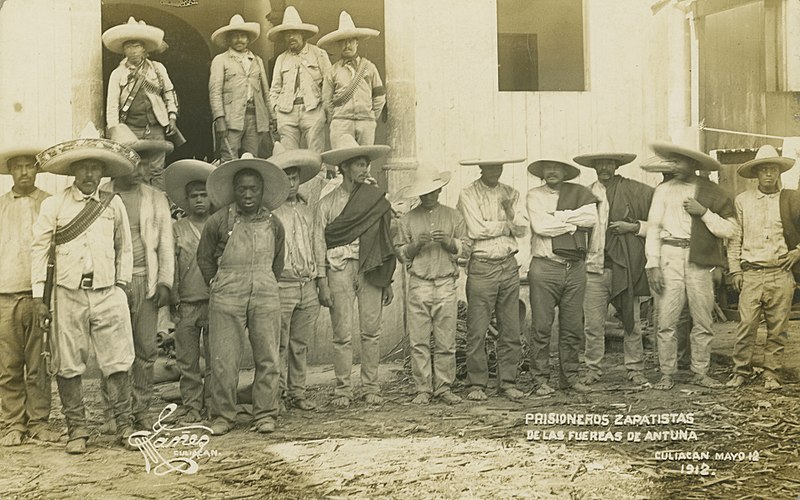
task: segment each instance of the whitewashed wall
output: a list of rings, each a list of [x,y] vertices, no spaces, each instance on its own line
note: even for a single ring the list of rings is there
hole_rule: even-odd
[[[89,120],[100,120],[102,101],[100,29],[100,0],[6,0],[0,10],[0,125],[0,146],[36,143],[46,147],[75,136]],[[42,189],[53,192],[68,184],[67,178],[40,173],[37,183]],[[0,193],[6,192],[13,185],[9,176],[0,176]]]

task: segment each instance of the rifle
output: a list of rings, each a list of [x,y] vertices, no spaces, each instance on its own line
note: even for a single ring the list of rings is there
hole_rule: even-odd
[[[54,317],[55,311],[52,298],[55,278],[55,231],[48,252],[48,261],[46,271],[46,277],[44,286],[43,301],[50,309],[50,318],[45,319],[42,328],[42,345],[43,369],[39,371],[39,377],[38,382],[43,389],[48,389],[50,378],[56,374],[52,367],[52,358],[50,346],[50,339],[52,319]]]

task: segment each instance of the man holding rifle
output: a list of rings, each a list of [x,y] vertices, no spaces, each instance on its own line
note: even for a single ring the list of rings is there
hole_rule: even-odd
[[[34,146],[3,148],[0,152],[0,174],[11,174],[14,183],[11,190],[0,198],[0,254],[11,257],[0,261],[0,414],[7,427],[0,441],[0,446],[19,446],[25,436],[45,441],[59,441],[60,433],[50,431],[47,424],[51,405],[49,378],[46,367],[42,360],[43,331],[33,321],[34,302],[31,295],[30,258],[31,228],[38,215],[41,202],[50,195],[34,186],[38,171],[35,156],[42,148]]]

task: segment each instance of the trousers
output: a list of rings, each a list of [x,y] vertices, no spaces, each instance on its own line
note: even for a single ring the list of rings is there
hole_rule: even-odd
[[[224,162],[239,158],[245,152],[250,153],[257,158],[259,154],[259,147],[264,133],[259,133],[257,129],[257,125],[255,109],[248,108],[244,117],[244,124],[242,130],[227,129],[221,146],[221,161]]]
[[[377,125],[375,121],[371,120],[362,120],[338,119],[334,118],[330,124],[330,134],[331,146],[333,149],[346,147],[347,143],[343,139],[348,136],[354,138],[359,145],[374,145],[375,133]]]
[[[183,406],[200,411],[205,407],[210,398],[211,376],[211,368],[209,348],[208,317],[208,301],[199,301],[197,302],[182,302],[179,307],[180,318],[175,329],[175,348],[177,365],[180,372],[180,390]],[[201,370],[200,360],[202,356],[205,360],[205,371]]]
[[[283,145],[288,150],[301,148],[301,140],[305,138],[306,148],[321,154],[325,149],[325,130],[326,126],[325,113],[321,104],[312,110],[306,110],[303,104],[295,104],[291,112],[287,113],[277,111],[277,117],[278,131]]]
[[[320,307],[316,285],[314,281],[280,283],[281,317],[280,359],[281,367],[281,390],[291,399],[301,399],[305,398],[306,382],[308,345],[316,330],[317,319],[319,315]]]

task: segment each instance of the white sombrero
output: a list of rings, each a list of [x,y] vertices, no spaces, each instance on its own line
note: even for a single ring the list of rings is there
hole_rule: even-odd
[[[386,145],[359,145],[353,137],[349,136],[345,136],[341,142],[348,144],[344,147],[327,151],[321,154],[322,161],[328,164],[337,166],[350,159],[362,156],[367,157],[370,162],[387,154],[391,148]]]
[[[488,159],[472,159],[462,160],[458,163],[463,166],[478,166],[482,167],[487,166],[502,166],[506,164],[511,164],[524,162],[526,158],[492,158]]]
[[[299,31],[304,33],[306,39],[318,34],[319,28],[314,24],[304,23],[295,7],[291,6],[287,6],[284,12],[282,23],[270,29],[267,34],[268,39],[274,42],[281,33],[288,31]]]
[[[131,16],[126,24],[118,25],[110,28],[103,33],[101,37],[103,43],[108,50],[120,54],[124,54],[123,46],[125,42],[135,40],[141,42],[148,53],[157,51],[163,42],[164,31],[159,28],[147,25],[143,20],[137,21]]]
[[[184,211],[188,211],[189,203],[186,193],[186,186],[190,183],[199,181],[205,183],[211,173],[215,170],[214,166],[204,161],[193,159],[183,159],[174,162],[167,167],[164,172],[165,189],[169,199]]]
[[[245,22],[242,16],[238,14],[231,17],[229,24],[218,29],[211,34],[211,41],[216,45],[222,47],[227,47],[227,41],[226,37],[228,32],[235,31],[239,31],[247,33],[251,37],[250,41],[251,43],[260,36],[260,24],[256,22]]]
[[[129,147],[133,149],[137,152],[145,152],[154,151],[168,153],[174,151],[174,145],[169,141],[157,139],[139,139],[126,124],[121,123],[108,129],[108,133],[109,139]]]
[[[586,167],[594,168],[594,162],[598,160],[610,160],[616,162],[618,167],[629,163],[635,159],[637,155],[632,153],[597,153],[591,154],[580,155],[573,158],[573,161]]]
[[[35,158],[37,154],[44,150],[44,146],[36,144],[23,144],[12,147],[0,148],[0,174],[10,174],[8,167],[8,161],[13,158],[20,156],[31,156]]]
[[[656,155],[643,160],[640,165],[641,169],[647,172],[656,173],[669,173],[671,174],[675,172],[675,163],[664,158]]]
[[[755,159],[749,161],[741,165],[737,170],[738,175],[747,178],[757,178],[757,167],[766,164],[773,164],[778,166],[781,173],[790,170],[795,163],[794,159],[784,157],[780,156],[775,148],[771,145],[763,145],[757,151]]]
[[[691,148],[689,148],[666,142],[654,142],[650,146],[656,154],[665,158],[677,155],[690,158],[698,162],[697,170],[715,171],[719,170],[721,165],[717,160],[706,154]]]
[[[411,185],[404,189],[403,194],[406,197],[418,197],[433,192],[449,183],[452,177],[452,172],[446,171],[439,172],[431,167],[421,166],[417,168],[415,179]]]
[[[346,11],[341,11],[339,18],[339,26],[336,30],[321,37],[317,43],[318,46],[322,47],[333,44],[340,41],[354,38],[359,39],[377,37],[381,32],[370,28],[362,28],[356,27],[352,18]]]
[[[580,175],[580,170],[578,167],[564,161],[552,159],[540,159],[529,164],[527,168],[528,172],[542,179],[543,179],[543,169],[545,165],[554,164],[561,166],[564,170],[564,181],[574,179]]]
[[[289,181],[283,170],[273,163],[265,159],[255,158],[250,153],[245,153],[241,159],[233,160],[224,163],[210,174],[206,182],[207,190],[212,203],[217,207],[223,207],[235,201],[233,181],[236,174],[243,169],[253,169],[261,175],[263,182],[263,192],[262,205],[270,210],[274,210],[286,201],[290,191]]]
[[[299,169],[300,185],[314,178],[320,172],[322,161],[320,154],[307,149],[300,149],[288,150],[279,142],[275,142],[273,146],[273,154],[268,160],[283,170],[294,167]]]
[[[42,171],[60,175],[72,175],[70,168],[72,164],[77,161],[91,159],[104,163],[103,176],[114,178],[132,173],[141,158],[134,150],[117,142],[101,138],[99,132],[91,121],[86,126],[78,139],[68,140],[46,149],[36,156]]]

